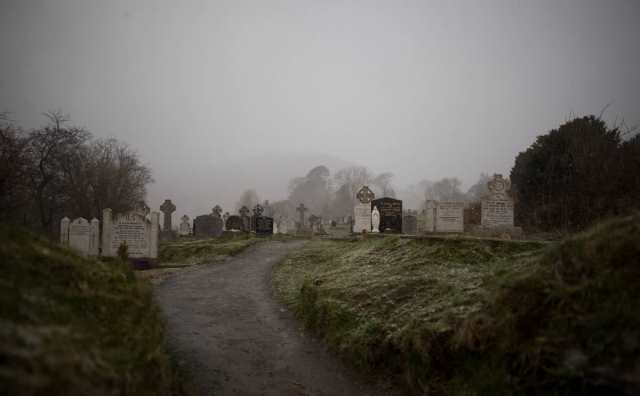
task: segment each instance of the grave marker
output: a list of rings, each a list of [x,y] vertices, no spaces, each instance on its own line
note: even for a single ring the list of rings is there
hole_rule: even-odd
[[[368,186],[364,186],[356,193],[356,203],[354,207],[354,218],[353,216],[354,223],[352,232],[354,233],[371,232],[372,228],[372,201],[375,197],[375,194],[370,190]]]
[[[436,205],[436,213],[435,232],[464,232],[464,202],[438,202]]]
[[[384,232],[402,233],[402,218],[403,214],[402,209],[402,201],[394,198],[385,197],[383,198],[372,200],[372,205],[377,207],[380,213],[380,232]]]
[[[494,174],[493,178],[488,183],[489,195],[482,200],[481,207],[481,224],[483,228],[491,228],[514,227],[514,204],[513,199],[508,195],[510,184],[508,180],[503,178],[502,174]]]
[[[109,257],[115,257],[121,244],[126,243],[128,247],[128,256],[131,258],[157,258],[158,252],[159,216],[159,212],[151,212],[149,221],[146,217],[143,212],[137,211],[117,215],[113,220],[111,209],[105,208],[103,214],[102,255]]]

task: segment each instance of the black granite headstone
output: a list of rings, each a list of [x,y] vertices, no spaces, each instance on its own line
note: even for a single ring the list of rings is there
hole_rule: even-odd
[[[380,214],[380,223],[379,228],[380,232],[402,233],[402,219],[403,215],[402,208],[402,200],[385,197],[371,201],[372,207],[376,206]]]
[[[218,237],[222,234],[223,228],[223,224],[221,218],[210,215],[200,215],[195,218],[193,223],[194,225],[194,235],[197,237]]]
[[[254,226],[256,235],[261,236],[273,235],[273,218],[264,216],[254,216]]]

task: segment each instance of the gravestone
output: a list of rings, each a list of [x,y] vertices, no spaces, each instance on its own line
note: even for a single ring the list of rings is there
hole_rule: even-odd
[[[273,235],[274,231],[274,223],[272,217],[260,216],[255,216],[255,232],[257,236],[264,236]]]
[[[66,246],[68,246],[69,242],[69,228],[70,220],[68,217],[64,217],[61,221],[60,230],[60,241],[61,245]]]
[[[88,221],[84,218],[80,217],[71,222],[69,226],[69,247],[71,248],[83,256],[87,256],[89,251],[90,237],[90,225]]]
[[[194,236],[199,237],[218,237],[222,235],[222,219],[213,215],[200,215],[195,218],[193,222]]]
[[[483,228],[495,228],[514,227],[514,204],[513,200],[509,195],[510,182],[500,174],[494,174],[493,178],[488,183],[488,188],[489,192],[488,196],[483,199],[481,205],[481,224]]]
[[[230,216],[229,212],[224,212],[226,213],[222,216],[224,228],[223,226],[223,229],[226,230],[228,229],[226,227],[227,221]]]
[[[426,228],[426,218],[425,220],[426,214],[426,210],[424,209],[416,216],[417,218],[417,233],[420,234],[424,233]]]
[[[189,236],[191,233],[191,225],[189,221],[190,219],[187,215],[183,215],[181,219],[181,222],[179,228],[179,235],[182,236]]]
[[[304,213],[309,209],[305,207],[303,203],[299,203],[301,204],[295,210],[299,213],[299,217],[298,230],[296,231],[300,232],[304,231],[306,227],[305,224],[305,217]]]
[[[435,232],[464,232],[464,202],[438,202],[436,205],[436,213]]]
[[[251,226],[251,219],[249,215],[250,211],[246,206],[242,206],[240,210],[239,211],[242,222],[242,226],[241,231],[246,232],[250,232],[252,227]]]
[[[160,206],[160,210],[163,214],[163,226],[162,231],[160,236],[162,240],[171,240],[175,239],[175,235],[172,229],[172,213],[176,210],[176,206],[172,202],[170,199],[166,199],[162,205]]]
[[[81,217],[71,221],[66,217],[61,220],[61,231],[60,238],[61,244],[69,247],[82,256],[95,256],[99,255],[99,221],[95,218],[90,222]]]
[[[372,205],[377,207],[380,214],[380,227],[379,225],[380,232],[387,233],[402,233],[402,219],[403,215],[402,206],[402,201],[394,198],[385,197],[383,198],[372,200]]]
[[[375,194],[370,190],[368,186],[364,186],[356,193],[356,203],[354,207],[353,227],[352,232],[354,233],[371,232],[372,222],[371,224],[372,216],[372,201],[375,197]]]
[[[437,202],[433,200],[427,200],[425,205],[424,216],[424,232],[429,233],[435,232],[435,226],[436,212]]]
[[[238,232],[242,231],[243,227],[243,221],[241,217],[237,215],[229,215],[225,223],[225,228],[227,231]]]
[[[160,207],[160,211],[164,214],[163,225],[163,231],[172,231],[172,213],[176,210],[176,206],[172,202],[170,199],[166,199]]]
[[[88,254],[91,256],[98,256],[100,253],[100,222],[97,218],[93,218],[90,223],[90,231],[89,250]]]
[[[158,252],[159,216],[158,212],[151,212],[148,220],[143,211],[135,211],[124,214],[120,214],[112,218],[112,209],[106,208],[103,213],[102,252],[103,256],[112,257],[117,256],[117,251],[121,244],[126,243],[128,250],[128,256],[131,258],[149,258],[153,259],[157,258]]]
[[[417,226],[417,216],[411,213],[407,213],[403,218],[403,233],[406,234],[413,235],[417,234],[418,231]]]
[[[212,207],[212,211],[211,215],[215,217],[222,218],[222,212],[223,212],[222,208],[218,205],[216,205],[213,209]]]
[[[321,217],[312,214],[308,219],[309,225],[311,231],[316,233],[320,231],[321,221]]]

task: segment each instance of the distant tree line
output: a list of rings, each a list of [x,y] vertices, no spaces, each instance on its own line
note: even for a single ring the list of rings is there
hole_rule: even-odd
[[[540,137],[525,151],[518,154],[510,174],[512,195],[516,202],[516,224],[533,231],[577,231],[607,217],[629,213],[640,208],[640,135],[632,136],[635,130],[628,128],[623,132],[619,127],[609,128],[600,117],[587,116],[574,119]],[[403,208],[422,210],[426,200],[466,202],[479,210],[479,203],[488,193],[487,183],[490,179],[489,173],[482,173],[477,181],[465,192],[459,179],[455,177],[448,177],[435,181],[425,180],[401,190],[392,187],[393,175],[387,171],[376,175],[364,166],[352,166],[339,170],[332,176],[327,166],[317,166],[304,175],[290,180],[288,198],[270,205],[276,216],[298,217],[295,208],[302,202],[309,210],[307,214],[316,214],[328,219],[352,215],[357,190],[364,185],[369,185],[378,197],[401,197],[404,201]],[[243,205],[251,207],[260,201],[255,190],[246,190],[238,202],[238,208]]]
[[[640,208],[640,136],[629,137],[635,130],[629,129],[622,131],[619,127],[609,128],[601,118],[592,115],[574,119],[541,136],[525,151],[518,154],[510,176],[517,202],[516,221],[523,226],[545,230],[577,231],[594,222],[607,217],[629,213]]]
[[[43,127],[27,131],[14,124],[5,113],[0,116],[0,221],[18,224],[52,235],[56,234],[60,218],[66,216],[73,217],[100,218],[103,209],[108,207],[118,212],[134,209],[145,197],[147,184],[152,182],[150,169],[142,164],[137,154],[125,144],[114,139],[94,139],[88,130],[68,125],[69,119],[59,112],[45,113],[49,122]]]

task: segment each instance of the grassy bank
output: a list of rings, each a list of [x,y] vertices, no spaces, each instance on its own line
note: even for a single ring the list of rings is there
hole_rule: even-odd
[[[381,373],[392,373],[413,394],[493,395],[498,394],[636,394],[640,389],[640,221],[637,216],[611,222],[561,243],[544,247],[534,243],[447,239],[412,240],[396,238],[373,238],[363,241],[314,241],[279,265],[274,274],[275,286],[285,302],[291,306],[306,325],[316,331],[342,356],[363,369]]]
[[[69,251],[25,232],[4,227],[0,227],[0,354],[0,395],[171,395],[180,393],[169,358],[164,348],[163,328],[158,310],[153,303],[149,286],[137,281],[128,266],[117,262],[105,263],[82,258]]]
[[[209,262],[219,261],[239,253],[251,246],[265,239],[243,233],[236,234],[226,234],[221,237],[217,238],[198,239],[192,238],[181,238],[172,242],[165,242],[160,245],[159,260],[162,266],[179,265],[188,265]]]

